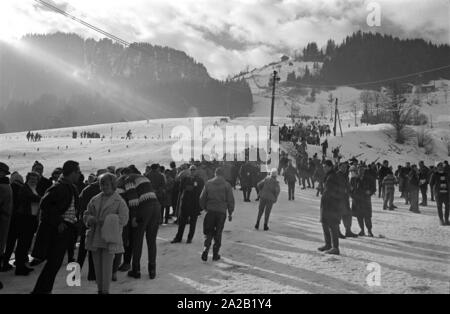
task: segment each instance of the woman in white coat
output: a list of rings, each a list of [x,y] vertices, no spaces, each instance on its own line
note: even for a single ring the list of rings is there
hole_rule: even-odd
[[[92,252],[98,290],[98,294],[108,294],[112,276],[114,255],[124,252],[122,237],[122,233],[123,227],[127,224],[129,215],[129,210],[125,202],[122,198],[116,191],[116,177],[112,174],[108,173],[103,175],[99,178],[101,193],[93,197],[89,203],[83,217],[85,223],[88,228],[86,236],[86,249]]]

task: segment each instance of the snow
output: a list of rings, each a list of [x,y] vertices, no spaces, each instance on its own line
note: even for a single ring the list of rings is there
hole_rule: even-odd
[[[341,256],[328,256],[316,250],[324,243],[319,220],[319,201],[313,190],[297,191],[295,202],[287,202],[287,187],[282,183],[282,193],[272,212],[269,232],[253,230],[257,212],[257,202],[243,203],[241,191],[235,191],[236,209],[232,222],[226,222],[221,249],[222,261],[211,262],[211,254],[206,264],[200,260],[203,243],[202,236],[202,222],[204,215],[200,216],[193,244],[169,244],[176,232],[176,225],[161,226],[158,236],[157,279],[148,280],[146,268],[147,254],[145,248],[142,260],[142,280],[129,279],[125,273],[118,273],[118,282],[112,282],[111,293],[149,293],[153,294],[166,293],[178,294],[191,293],[218,293],[222,294],[243,293],[414,293],[448,293],[450,277],[450,227],[439,226],[434,203],[426,208],[421,208],[422,214],[411,214],[401,200],[395,200],[400,209],[392,212],[381,210],[381,200],[373,197],[374,209],[373,219],[375,238],[363,238],[340,240]],[[5,287],[0,293],[4,294],[29,293],[35,282],[42,266],[38,266],[29,277],[15,277],[12,272],[0,274]],[[65,280],[68,273],[63,265],[55,282],[54,293],[96,293],[96,283],[87,282],[87,268],[86,263],[82,273],[82,287],[68,287]],[[381,268],[381,287],[369,287],[365,281],[368,275],[367,264],[377,262]],[[354,218],[352,231],[359,231]]]

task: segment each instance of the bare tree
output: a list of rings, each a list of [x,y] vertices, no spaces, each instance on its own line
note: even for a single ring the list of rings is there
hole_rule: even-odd
[[[389,95],[390,101],[384,104],[384,109],[390,112],[391,119],[390,123],[394,128],[396,132],[396,139],[397,143],[404,144],[404,137],[402,132],[406,125],[410,122],[412,114],[414,111],[414,104],[408,103],[401,93],[398,85],[395,83],[391,85],[388,95]]]
[[[327,112],[327,107],[324,103],[320,103],[318,108],[318,112],[317,112],[319,116],[323,118]]]

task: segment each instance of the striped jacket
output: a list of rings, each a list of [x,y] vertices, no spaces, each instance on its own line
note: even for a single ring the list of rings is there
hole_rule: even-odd
[[[394,186],[396,182],[395,177],[391,174],[387,174],[384,178],[382,182],[382,184],[383,188],[387,191],[391,191],[395,190],[395,188]]]

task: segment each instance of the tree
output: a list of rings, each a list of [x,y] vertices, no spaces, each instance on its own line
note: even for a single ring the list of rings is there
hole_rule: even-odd
[[[384,104],[384,109],[390,112],[391,119],[390,123],[394,128],[396,132],[396,139],[397,143],[404,144],[404,137],[402,132],[410,120],[414,108],[412,104],[406,102],[406,98],[401,94],[399,87],[397,83],[393,83],[390,87],[389,95],[390,97],[390,101]]]
[[[358,126],[357,122],[357,118],[359,109],[359,105],[355,102],[353,102],[350,107],[352,112],[354,116],[355,121],[354,124],[355,122],[355,127]]]
[[[318,109],[318,113],[317,111],[318,116],[322,117],[322,118],[326,115],[327,111],[327,107],[324,103],[320,103]]]
[[[292,73],[288,73],[287,77],[287,81],[288,85],[292,86],[293,84],[294,86],[297,78],[296,77],[295,71],[290,72]]]

